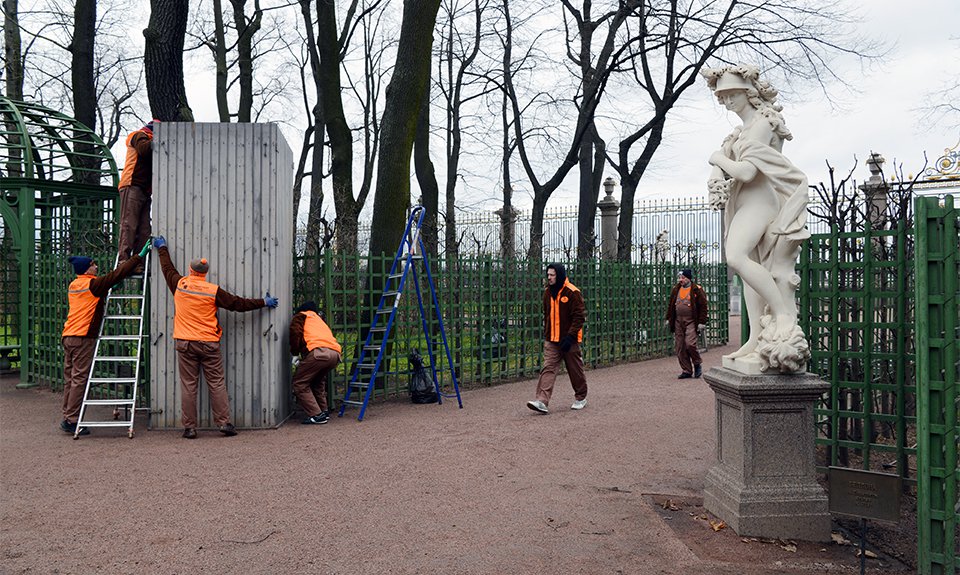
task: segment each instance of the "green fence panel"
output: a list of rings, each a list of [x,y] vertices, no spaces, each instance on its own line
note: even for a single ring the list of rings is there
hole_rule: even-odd
[[[535,376],[541,367],[543,340],[542,296],[545,276],[544,263],[479,256],[431,261],[430,265],[446,334],[459,382],[466,384],[487,384]],[[568,278],[582,291],[588,309],[583,348],[586,363],[592,367],[669,355],[673,348],[672,338],[663,325],[669,293],[681,266],[669,263],[637,264],[591,260],[568,265]],[[294,291],[297,304],[310,298],[320,303],[331,327],[345,347],[344,359],[331,381],[331,397],[341,398],[357,358],[356,347],[363,339],[380,295],[369,283],[370,276],[385,273],[392,260],[387,258],[329,253],[296,257]],[[406,396],[409,377],[408,354],[414,349],[426,357],[427,347],[411,276],[400,303],[383,369],[374,389],[374,397]],[[711,347],[728,342],[729,291],[725,264],[704,264],[697,268],[697,281],[704,287],[711,305],[706,340]],[[435,353],[442,353],[438,320],[429,301],[430,293],[424,277],[419,278]],[[445,357],[434,357],[442,385],[452,389]]]
[[[916,451],[911,439],[916,432],[914,367],[911,341],[912,325],[912,276],[907,255],[912,253],[912,230],[902,222],[896,229],[814,234],[802,249],[798,272],[801,277],[799,309],[801,322],[811,346],[811,358],[807,369],[831,382],[831,389],[815,409],[817,423],[818,467],[823,472],[830,465],[897,473],[908,483],[915,483]]]
[[[960,365],[958,346],[960,324],[958,283],[960,242],[958,230],[958,215],[952,196],[942,198],[918,197],[915,204],[917,237],[915,265],[917,290],[916,314],[918,450],[918,561],[920,573],[924,575],[954,574],[960,566],[959,540],[956,532],[957,522],[958,436],[957,406]]]

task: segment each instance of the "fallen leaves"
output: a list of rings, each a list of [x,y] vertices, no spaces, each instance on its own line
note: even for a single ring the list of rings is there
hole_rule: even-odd
[[[836,532],[832,532],[831,537],[832,541],[838,545],[849,545],[851,544],[850,540],[846,539],[842,534]]]
[[[714,521],[716,520],[709,520],[709,524],[714,532],[718,532],[728,526],[724,521],[720,520]]]
[[[877,554],[869,550],[864,550],[864,554],[867,558],[874,559],[878,559],[879,557]],[[860,557],[861,555],[860,551],[858,548],[856,555],[856,557]]]
[[[674,503],[671,499],[666,499],[660,506],[664,509],[674,511],[679,511],[680,507]]]

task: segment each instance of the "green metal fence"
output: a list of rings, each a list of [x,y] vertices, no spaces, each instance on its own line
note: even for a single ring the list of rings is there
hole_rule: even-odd
[[[464,384],[485,384],[535,375],[540,369],[543,339],[542,297],[545,274],[543,264],[481,257],[431,262],[445,328],[459,379]],[[673,349],[672,338],[663,325],[666,303],[679,267],[669,263],[643,265],[613,262],[591,261],[570,263],[567,276],[584,294],[588,316],[583,345],[585,362],[593,367],[668,355]],[[355,361],[353,350],[369,325],[370,310],[376,307],[380,293],[369,286],[368,276],[390,268],[391,259],[365,256],[345,256],[327,252],[320,256],[298,258],[295,265],[294,298],[297,304],[309,298],[319,302],[333,331],[345,346],[344,360],[333,380],[332,396],[341,398]],[[392,346],[386,358],[386,375],[379,380],[374,392],[380,397],[405,394],[409,377],[406,356],[413,349],[426,356],[426,346],[413,286],[411,282],[403,295],[393,331]],[[727,342],[729,297],[725,264],[708,264],[698,269],[697,282],[704,286],[711,304],[706,340],[713,346]],[[428,309],[431,336],[437,341],[439,337],[438,323]],[[421,290],[429,289],[421,278]]]
[[[62,353],[60,336],[67,309],[66,287],[75,276],[67,261],[68,255],[81,254],[93,257],[104,270],[113,266],[115,252],[112,241],[116,233],[117,169],[109,150],[95,133],[74,119],[53,110],[0,97],[0,203],[4,227],[0,296],[5,312],[0,316],[2,336],[6,345],[19,348],[21,386],[48,385],[55,390],[62,388]],[[9,312],[8,304],[16,307],[16,314]]]
[[[811,358],[808,370],[831,382],[831,390],[815,409],[817,428],[818,463],[821,472],[831,465],[897,473],[909,483],[915,482],[916,452],[913,442],[916,430],[912,329],[913,315],[913,281],[910,263],[913,241],[911,228],[902,220],[894,230],[870,230],[812,235],[801,253],[800,319],[811,346]]]
[[[957,455],[960,432],[957,416],[958,384],[960,380],[960,361],[958,351],[960,344],[960,284],[958,213],[952,196],[942,199],[926,197],[916,199],[916,229],[917,233],[916,268],[917,299],[916,314],[916,370],[918,385],[917,397],[918,490],[918,561],[920,573],[924,575],[954,574],[960,566],[960,554],[956,548],[960,540],[957,535],[958,515],[957,481],[959,472]]]

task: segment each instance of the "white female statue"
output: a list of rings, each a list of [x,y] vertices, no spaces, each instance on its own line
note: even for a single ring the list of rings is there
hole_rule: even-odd
[[[784,373],[803,371],[810,356],[809,347],[797,320],[795,293],[800,280],[795,267],[801,244],[810,235],[806,227],[808,188],[807,177],[781,153],[783,141],[793,139],[781,114],[782,106],[776,104],[777,90],[759,77],[759,69],[748,64],[711,69],[704,69],[701,73],[722,105],[738,115],[742,122],[723,142],[720,149],[712,154],[708,162],[714,166],[708,185],[711,203],[717,208],[725,206],[726,253],[727,263],[743,280],[744,296],[750,322],[750,339],[737,351],[724,357],[724,365],[740,371],[750,372],[774,370]]]

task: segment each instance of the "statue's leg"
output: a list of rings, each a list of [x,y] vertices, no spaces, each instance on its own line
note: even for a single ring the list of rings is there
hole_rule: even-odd
[[[777,314],[777,331],[782,337],[786,337],[797,323],[796,290],[798,286],[795,268],[795,263],[798,252],[798,247],[796,243],[781,238],[774,248],[772,255],[772,274],[784,303],[784,314]]]
[[[752,353],[756,350],[758,343],[758,338],[762,328],[760,322],[764,309],[765,304],[755,290],[754,290],[744,283],[743,288],[743,294],[750,325],[748,340],[736,351],[727,356],[733,358],[743,357]]]
[[[738,274],[743,282],[745,290],[749,287],[755,291],[761,301],[759,308],[762,312],[764,305],[769,305],[772,314],[779,316],[789,313],[772,272],[752,258],[769,224],[776,215],[775,208],[762,202],[747,202],[739,207],[731,222],[727,235],[726,252],[728,266]],[[754,311],[748,308],[749,313]]]

